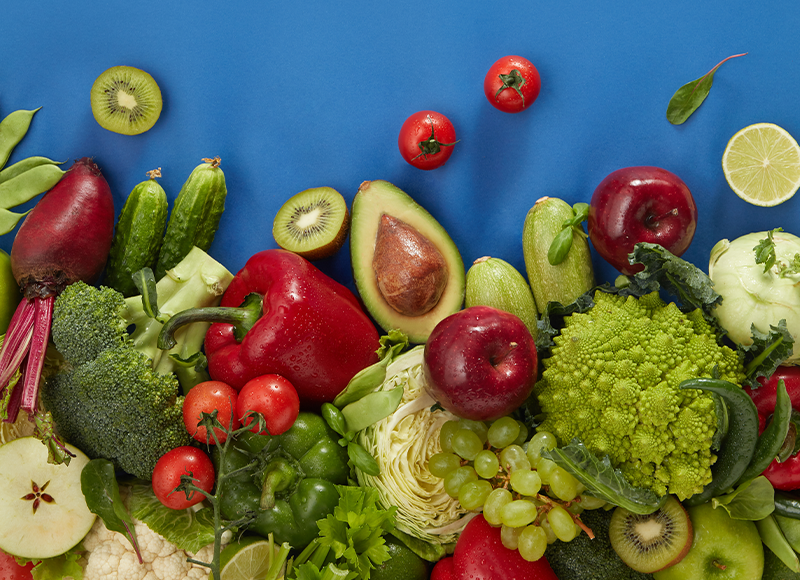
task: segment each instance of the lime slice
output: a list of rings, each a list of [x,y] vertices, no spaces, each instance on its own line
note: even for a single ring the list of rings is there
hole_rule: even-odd
[[[246,537],[232,543],[225,547],[220,556],[220,566],[221,580],[264,580],[280,548],[271,541],[258,537]]]
[[[722,158],[723,171],[730,186],[737,195],[746,201],[757,206],[768,207],[777,205],[791,198],[800,186],[800,148],[795,140],[787,131],[776,125],[769,123],[758,123],[743,128],[732,137],[728,143]]]

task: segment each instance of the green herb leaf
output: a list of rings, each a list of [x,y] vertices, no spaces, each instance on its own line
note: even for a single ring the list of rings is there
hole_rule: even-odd
[[[334,405],[330,403],[323,403],[321,410],[321,414],[330,428],[338,434],[344,436],[348,432],[346,419],[340,410]]]
[[[672,97],[669,102],[666,115],[669,122],[676,125],[684,123],[691,115],[703,102],[709,93],[713,82],[714,74],[723,63],[733,58],[743,56],[748,53],[744,53],[731,56],[723,60],[702,77],[686,84],[679,88]]]
[[[720,507],[727,511],[731,519],[757,521],[765,518],[774,512],[774,488],[767,478],[763,476],[759,476],[754,479],[744,483],[736,488],[733,492],[719,497],[712,498],[712,508]]]
[[[134,523],[121,498],[117,482],[113,463],[105,459],[93,459],[86,464],[81,473],[81,489],[85,497],[87,506],[91,512],[99,516],[107,528],[127,536],[133,547],[141,564],[142,558],[135,532]]]
[[[573,205],[573,216],[563,222],[562,229],[554,238],[548,250],[548,262],[554,266],[563,262],[567,257],[572,246],[574,233],[586,237],[581,225],[588,217],[589,204],[581,202]]]
[[[774,233],[783,231],[783,228],[775,228],[775,229],[767,232],[767,238],[760,240],[758,244],[752,249],[755,251],[755,264],[764,264],[764,274],[775,264],[777,258],[776,256],[774,238]]]
[[[362,446],[357,443],[349,442],[347,445],[347,450],[349,458],[356,467],[363,472],[369,475],[376,476],[380,475],[380,469],[379,465],[372,455]]]

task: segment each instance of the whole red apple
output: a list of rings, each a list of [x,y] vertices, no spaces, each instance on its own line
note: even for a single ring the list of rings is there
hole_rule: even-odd
[[[521,405],[529,395],[537,378],[537,353],[533,338],[524,323],[515,315],[487,306],[472,306],[448,316],[435,326],[424,347],[423,369],[429,393],[446,409],[459,417],[476,420],[492,420],[508,414]]]
[[[626,275],[631,275],[644,268],[641,264],[629,265],[628,254],[632,252],[636,243],[645,242],[659,244],[678,257],[689,247],[696,229],[697,217],[696,204],[686,184],[676,175],[662,168],[645,166],[622,168],[609,174],[597,187],[591,199],[588,220],[588,232],[592,243],[599,254],[612,265]]]

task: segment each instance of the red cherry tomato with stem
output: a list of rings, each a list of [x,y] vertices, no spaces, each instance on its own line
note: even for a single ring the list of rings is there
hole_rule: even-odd
[[[32,580],[32,575],[31,571],[34,566],[34,562],[30,562],[23,566],[17,563],[15,557],[0,550],[0,577],[4,580]]]
[[[157,462],[152,475],[152,486],[154,493],[161,503],[169,508],[178,510],[185,509],[202,501],[206,498],[202,493],[195,491],[190,492],[190,499],[187,499],[186,492],[173,490],[181,484],[181,476],[185,474],[191,474],[197,487],[210,493],[213,487],[215,479],[215,472],[212,462],[206,453],[197,448],[189,446],[180,446],[166,453]]]
[[[492,105],[501,111],[509,113],[517,113],[529,107],[538,97],[541,87],[541,81],[539,73],[535,66],[528,60],[522,57],[513,55],[503,57],[495,62],[490,68],[484,80],[484,91],[487,98]]]
[[[291,382],[280,375],[271,374],[261,376],[251,380],[245,384],[239,393],[236,408],[236,417],[246,425],[250,425],[253,421],[253,417],[244,418],[248,411],[256,411],[264,417],[268,432],[263,430],[260,434],[278,435],[288,430],[294,423],[298,416],[300,403],[298,394]],[[251,429],[253,433],[258,433],[258,424],[256,421]]]
[[[193,387],[186,396],[183,405],[183,416],[185,427],[195,440],[205,443],[215,444],[214,437],[208,434],[206,427],[197,425],[201,419],[201,413],[211,413],[217,409],[217,418],[222,425],[232,430],[238,429],[240,425],[238,418],[234,416],[238,394],[234,388],[221,381],[206,381]],[[220,444],[224,442],[227,438],[226,432],[219,428],[214,429]]]
[[[406,161],[413,166],[425,170],[431,170],[442,166],[449,158],[453,151],[453,147],[457,141],[454,127],[448,118],[436,111],[424,110],[413,114],[406,119],[401,128],[398,139],[398,144],[401,154]]]

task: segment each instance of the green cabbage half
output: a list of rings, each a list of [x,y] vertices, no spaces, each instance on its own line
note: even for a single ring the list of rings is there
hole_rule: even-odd
[[[383,507],[396,506],[396,528],[407,545],[421,556],[431,561],[437,560],[453,550],[458,534],[473,515],[462,508],[457,500],[452,498],[445,492],[442,479],[434,476],[428,471],[428,461],[431,455],[440,451],[439,432],[444,422],[458,418],[438,407],[432,409],[437,403],[425,390],[422,366],[424,346],[418,346],[392,361],[387,368],[386,379],[378,390],[387,390],[400,386],[405,387],[401,404],[392,415],[359,432],[359,441],[379,462],[381,475],[371,476],[357,470],[359,484],[373,487],[378,490]]]

